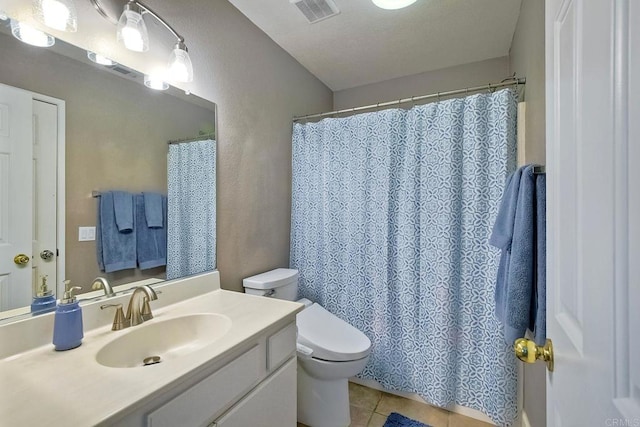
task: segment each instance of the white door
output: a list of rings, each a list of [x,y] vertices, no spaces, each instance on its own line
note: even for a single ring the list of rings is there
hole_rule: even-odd
[[[553,340],[555,356],[555,371],[547,374],[547,426],[640,426],[640,344],[637,339],[640,326],[640,0],[546,0],[547,168],[548,208],[547,336]]]
[[[0,84],[0,310],[5,310],[30,304],[32,295],[31,268],[29,260],[18,266],[16,257],[21,254],[32,257],[32,104],[32,95],[28,92]]]
[[[33,100],[33,211],[32,276],[33,292],[37,292],[44,276],[48,277],[48,288],[55,293],[56,289],[57,273],[57,186],[58,105],[38,100]]]

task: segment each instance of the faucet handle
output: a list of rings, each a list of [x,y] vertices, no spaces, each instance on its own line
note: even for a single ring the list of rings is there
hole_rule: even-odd
[[[145,321],[149,320],[153,318],[153,315],[150,306],[148,297],[144,297],[143,300],[143,305],[141,313],[141,315],[144,321]]]
[[[115,331],[124,329],[130,326],[130,322],[125,316],[123,310],[123,305],[120,303],[116,304],[104,304],[99,307],[103,310],[110,307],[116,307],[116,311],[113,322],[112,326],[112,330]]]

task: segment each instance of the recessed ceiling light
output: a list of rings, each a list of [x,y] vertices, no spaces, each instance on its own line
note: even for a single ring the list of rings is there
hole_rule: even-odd
[[[391,10],[404,8],[409,6],[416,2],[416,0],[371,0],[375,5],[383,9]]]

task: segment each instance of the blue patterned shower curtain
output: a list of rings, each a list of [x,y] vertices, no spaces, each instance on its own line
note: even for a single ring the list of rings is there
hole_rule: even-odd
[[[216,269],[216,142],[212,140],[205,140],[170,145],[168,156],[168,198],[167,202],[168,216],[167,254],[167,280]]]
[[[517,100],[512,89],[414,107],[408,111],[396,109],[293,125],[293,185],[290,265],[300,271],[300,295],[312,299],[364,332],[374,343],[370,360],[361,377],[376,380],[387,389],[414,392],[433,404],[443,407],[453,403],[482,411],[500,425],[510,425],[516,417],[516,367],[511,347],[506,345],[494,313],[494,290],[499,253],[487,243],[498,208],[507,175],[515,169],[516,123]]]

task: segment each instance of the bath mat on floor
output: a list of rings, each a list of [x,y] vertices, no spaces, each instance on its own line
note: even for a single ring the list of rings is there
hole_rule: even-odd
[[[391,413],[388,417],[383,427],[431,427],[431,426],[409,418],[397,413]]]

